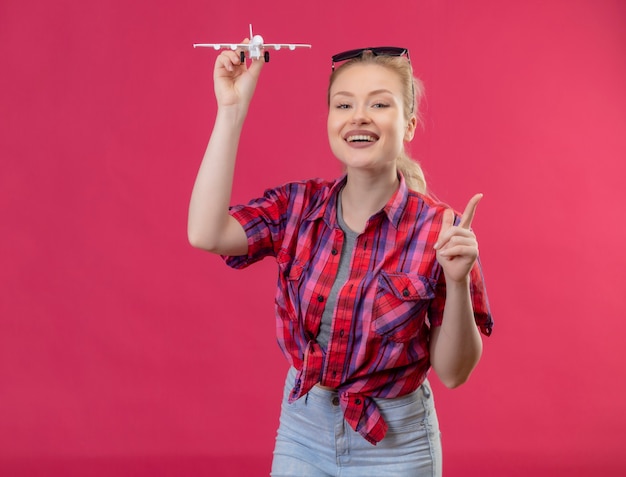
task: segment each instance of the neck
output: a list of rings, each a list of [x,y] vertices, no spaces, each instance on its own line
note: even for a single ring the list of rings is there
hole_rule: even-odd
[[[351,229],[361,233],[370,217],[380,211],[388,202],[396,191],[399,185],[399,180],[397,176],[397,171],[394,169],[392,174],[373,176],[348,172],[347,182],[342,191],[341,196],[344,220]]]

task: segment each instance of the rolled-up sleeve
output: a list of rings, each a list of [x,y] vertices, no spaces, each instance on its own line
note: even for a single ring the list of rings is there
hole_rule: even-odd
[[[470,291],[475,321],[481,332],[487,336],[491,335],[493,327],[493,321],[490,308],[482,273],[482,268],[479,260],[477,260],[470,273]],[[431,303],[428,312],[428,318],[431,326],[441,326],[443,319],[443,315],[445,304],[446,290],[444,274],[441,271],[436,288],[436,296]]]
[[[288,188],[283,187],[267,190],[261,198],[251,200],[248,204],[233,206],[229,209],[229,213],[243,226],[248,242],[248,254],[239,256],[221,256],[229,267],[239,269],[244,268],[269,256],[276,256],[284,235],[284,225],[286,221],[288,198]]]

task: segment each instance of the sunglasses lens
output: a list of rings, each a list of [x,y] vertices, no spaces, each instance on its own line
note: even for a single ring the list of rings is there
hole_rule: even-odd
[[[360,57],[367,51],[371,52],[375,56],[401,56],[406,55],[408,58],[408,49],[399,47],[373,47],[371,48],[364,48],[345,51],[332,56],[332,63],[333,69],[336,62],[341,62]]]
[[[377,56],[379,55],[388,56],[401,56],[407,52],[407,50],[403,48],[395,47],[381,47],[372,49],[373,54]]]
[[[355,50],[350,50],[339,53],[333,56],[332,57],[332,61],[335,62],[340,62],[359,57],[363,54],[366,49],[353,49]]]

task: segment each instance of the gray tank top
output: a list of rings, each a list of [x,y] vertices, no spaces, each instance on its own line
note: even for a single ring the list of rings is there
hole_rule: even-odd
[[[350,265],[352,253],[358,236],[358,234],[349,228],[343,220],[343,216],[340,195],[337,200],[337,217],[338,223],[344,234],[345,238],[341,253],[337,274],[334,281],[329,295],[326,301],[321,321],[319,333],[317,337],[317,341],[324,350],[326,349],[329,341],[333,316],[338,294],[340,290],[346,282],[349,276]]]

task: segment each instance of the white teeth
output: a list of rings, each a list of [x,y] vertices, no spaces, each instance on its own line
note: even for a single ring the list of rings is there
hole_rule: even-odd
[[[375,138],[371,136],[365,135],[355,135],[347,137],[347,141],[350,142],[358,142],[356,141],[363,142],[374,142]]]

